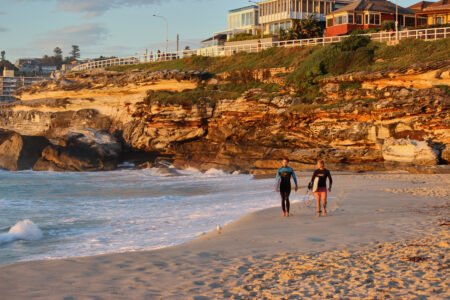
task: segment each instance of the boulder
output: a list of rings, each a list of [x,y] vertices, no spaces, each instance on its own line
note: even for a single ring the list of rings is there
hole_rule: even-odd
[[[382,147],[382,153],[384,160],[388,162],[405,163],[417,165],[437,165],[439,162],[439,151],[429,146],[427,142],[411,140],[407,139],[386,139]]]
[[[442,150],[441,157],[444,162],[448,164],[450,163],[450,145],[446,145],[446,147]]]
[[[40,157],[44,148],[49,145],[49,141],[46,138],[38,136],[23,136],[13,131],[0,129],[0,167],[7,170],[14,171],[31,169]]]
[[[122,144],[108,133],[88,128],[73,128],[70,132],[61,138],[55,141],[44,149],[42,153],[42,158],[34,165],[33,170],[38,171],[102,171],[115,170],[117,166],[122,150]]]

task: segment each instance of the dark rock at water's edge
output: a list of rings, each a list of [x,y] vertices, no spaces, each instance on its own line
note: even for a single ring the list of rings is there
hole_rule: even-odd
[[[119,161],[122,150],[122,145],[113,137],[107,133],[87,128],[76,128],[69,133],[57,140],[51,145],[47,146],[42,152],[42,156],[32,168],[36,171],[106,171],[115,170]]]
[[[14,171],[27,170],[32,168],[41,156],[43,149],[49,145],[49,141],[45,137],[37,136],[23,136],[13,131],[0,129],[0,167],[6,170]]]

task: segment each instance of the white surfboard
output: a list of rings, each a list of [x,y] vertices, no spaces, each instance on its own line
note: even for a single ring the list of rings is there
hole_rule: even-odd
[[[317,177],[314,179],[312,191],[315,192],[316,192],[318,188],[319,178],[320,177]]]
[[[280,192],[281,178],[282,177],[279,177],[276,182],[274,186],[275,187],[275,191],[278,192]]]

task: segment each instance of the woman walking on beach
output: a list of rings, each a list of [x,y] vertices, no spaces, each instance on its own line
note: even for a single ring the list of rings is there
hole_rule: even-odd
[[[289,162],[289,158],[284,158],[282,162],[282,167],[278,169],[276,177],[277,183],[277,191],[279,191],[281,196],[281,201],[283,216],[290,217],[290,203],[289,198],[291,191],[291,177],[293,178],[295,185],[295,191],[299,190],[296,177],[294,170],[288,166]]]
[[[327,187],[326,183],[327,177],[329,180],[329,185],[328,192],[331,192],[332,184],[332,178],[329,170],[324,168],[325,164],[323,160],[319,160],[317,163],[317,167],[318,169],[314,171],[309,187],[313,191],[314,195],[317,200],[317,217],[321,217],[321,198],[322,200],[324,216],[327,216],[327,209],[326,211],[327,203]]]

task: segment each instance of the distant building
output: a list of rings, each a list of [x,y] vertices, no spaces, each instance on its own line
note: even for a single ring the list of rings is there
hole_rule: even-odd
[[[396,5],[386,0],[359,0],[357,1],[330,13],[326,17],[326,36],[328,37],[348,34],[354,30],[359,29],[373,29],[380,28],[385,21],[396,21]],[[398,6],[398,18],[399,26],[404,27],[415,27],[415,11]]]
[[[280,30],[287,30],[291,28],[294,20],[306,19],[312,15],[316,20],[325,21],[325,15],[346,5],[353,2],[355,0],[267,0],[258,3],[259,9],[259,22],[263,29],[265,34],[272,34],[277,35]]]
[[[39,73],[44,76],[49,76],[52,72],[57,70],[57,67],[55,66],[50,66],[44,65],[39,67]]]
[[[216,34],[216,35],[200,42],[201,46],[201,48],[197,49],[196,52],[197,55],[207,56],[210,55],[219,56],[224,55],[225,51],[224,53],[223,47],[227,39],[227,35],[225,34]]]
[[[15,65],[19,70],[19,72],[23,75],[38,75],[47,77],[48,76],[54,71],[58,69],[56,65],[49,65],[45,64],[41,58],[21,58],[23,59],[18,59],[15,64]]]
[[[223,46],[225,43],[227,39],[227,35],[225,34],[216,34],[214,36],[200,42],[200,43],[202,46],[202,48],[214,46]]]
[[[252,5],[230,10],[229,9],[228,16],[228,26],[226,30],[221,31],[213,33],[216,35],[226,35],[227,40],[231,38],[235,35],[241,33],[246,33],[254,35],[260,34],[260,27],[258,19],[259,14],[258,11],[258,6]]]
[[[442,0],[438,2],[434,2],[422,1],[413,5],[407,8],[415,11],[416,23],[416,27],[425,26],[439,25],[450,24],[450,0]],[[424,18],[427,22],[420,22]]]
[[[260,33],[259,18],[259,8],[255,4],[250,6],[244,7],[236,9],[230,10],[228,14],[228,30],[234,31],[238,31],[248,33],[254,35]]]
[[[14,71],[5,69],[3,71],[3,76],[0,77],[0,102],[11,102],[17,100],[14,96],[14,92],[19,88],[30,85],[34,83],[46,79],[41,77],[14,77]]]

